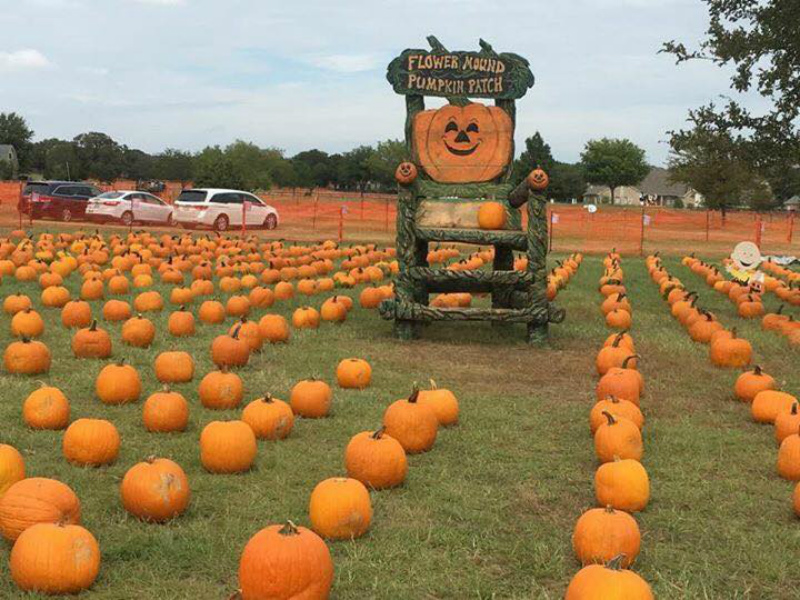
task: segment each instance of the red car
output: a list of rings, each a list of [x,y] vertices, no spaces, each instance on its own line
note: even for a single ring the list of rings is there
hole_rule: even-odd
[[[89,199],[101,195],[101,191],[91,184],[80,182],[58,181],[32,181],[25,184],[18,206],[18,210],[25,215],[35,219],[51,218],[67,222],[84,218]]]

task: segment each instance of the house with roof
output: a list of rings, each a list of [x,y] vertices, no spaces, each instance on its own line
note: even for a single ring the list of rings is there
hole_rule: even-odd
[[[19,165],[17,154],[13,145],[5,144],[0,144],[0,162],[5,162],[11,164],[11,172],[12,178],[16,177],[18,173]]]
[[[795,195],[784,203],[784,210],[791,211],[795,212],[800,211],[800,195]]]
[[[684,183],[675,183],[670,180],[668,170],[660,167],[653,167],[643,181],[635,186],[620,186],[614,190],[614,204],[625,206],[642,206],[640,205],[671,207],[683,205],[688,208],[697,208],[703,203],[703,196]],[[583,197],[585,203],[602,204],[609,204],[611,198],[610,189],[606,186],[589,185]]]

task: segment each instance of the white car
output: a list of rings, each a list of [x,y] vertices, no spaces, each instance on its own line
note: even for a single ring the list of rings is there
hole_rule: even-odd
[[[209,188],[183,190],[175,201],[175,221],[185,227],[209,227],[217,231],[225,231],[233,227],[241,227],[244,214],[248,228],[257,228],[274,229],[279,225],[278,211],[253,194],[237,190]]]
[[[86,219],[93,221],[117,221],[126,226],[131,226],[134,222],[149,223],[156,223],[171,226],[175,224],[173,213],[173,207],[157,197],[146,192],[134,191],[109,191],[88,200],[86,211]]]

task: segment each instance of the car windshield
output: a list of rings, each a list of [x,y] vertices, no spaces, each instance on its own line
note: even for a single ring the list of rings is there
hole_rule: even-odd
[[[23,195],[29,195],[33,193],[42,194],[48,194],[50,190],[50,185],[46,183],[37,182],[39,183],[28,183],[23,191]]]
[[[114,191],[110,191],[101,194],[96,197],[103,199],[118,199],[124,196],[124,192]]]
[[[181,192],[176,201],[179,202],[205,202],[207,194],[205,191],[195,190],[186,190]]]

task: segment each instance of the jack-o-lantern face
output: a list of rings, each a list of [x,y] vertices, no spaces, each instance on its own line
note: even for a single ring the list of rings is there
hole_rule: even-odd
[[[512,147],[513,124],[508,114],[501,108],[474,103],[463,106],[447,105],[437,110],[422,111],[413,118],[413,143],[415,154],[420,165],[433,180],[444,183],[484,182],[499,177],[510,163]]]

